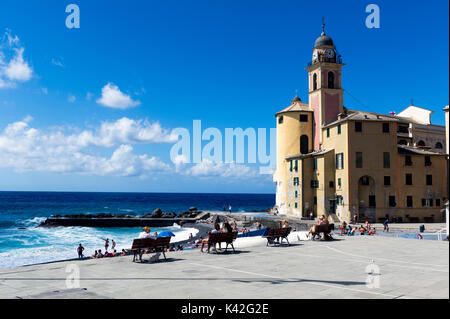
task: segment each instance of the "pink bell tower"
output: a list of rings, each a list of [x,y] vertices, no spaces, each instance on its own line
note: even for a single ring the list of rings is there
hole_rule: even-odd
[[[338,114],[343,113],[343,90],[341,87],[341,69],[343,65],[340,55],[336,57],[336,48],[331,38],[324,33],[325,24],[323,24],[321,36],[316,39],[313,50],[312,60],[306,69],[309,76],[309,103],[314,112],[313,133],[313,142],[314,150],[320,149],[322,142],[322,126],[337,120]]]

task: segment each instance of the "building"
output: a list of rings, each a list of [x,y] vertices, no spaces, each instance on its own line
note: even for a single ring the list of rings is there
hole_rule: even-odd
[[[446,168],[445,139],[445,127],[431,124],[430,117],[431,111],[411,105],[399,114],[383,114],[347,109],[344,104],[341,75],[344,64],[341,56],[337,54],[333,40],[325,34],[324,25],[322,34],[314,43],[312,59],[307,68],[309,83],[309,102],[304,102],[296,95],[291,105],[276,114],[277,126],[277,165],[273,178],[276,185],[276,207],[280,213],[304,217],[325,215],[332,220],[350,221],[355,215],[361,220],[381,221],[387,217],[401,221],[441,221],[445,218],[441,210],[445,203],[447,194]]]
[[[450,186],[450,142],[449,138],[450,130],[449,109],[449,106],[447,105],[444,109],[445,113],[445,117],[446,137],[446,142],[447,164],[447,189],[448,195],[447,193],[446,214],[446,231],[447,237],[448,239],[450,228],[449,230],[450,218],[450,214],[449,210],[450,206],[449,201],[450,196],[449,192]]]

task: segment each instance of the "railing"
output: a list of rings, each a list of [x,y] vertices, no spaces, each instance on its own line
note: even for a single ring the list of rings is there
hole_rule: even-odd
[[[317,59],[307,63],[308,68],[314,64],[321,62],[335,63],[342,64],[342,58],[339,56],[335,56],[331,58],[327,57],[323,54],[319,54]]]

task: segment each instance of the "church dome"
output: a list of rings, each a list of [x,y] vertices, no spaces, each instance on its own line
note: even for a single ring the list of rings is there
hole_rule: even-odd
[[[334,46],[333,40],[323,32],[319,38],[317,38],[314,44],[314,48],[316,48],[322,46]]]

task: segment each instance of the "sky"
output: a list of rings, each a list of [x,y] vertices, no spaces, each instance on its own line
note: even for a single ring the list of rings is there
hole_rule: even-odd
[[[275,188],[270,174],[260,174],[261,163],[217,162],[204,158],[199,163],[190,163],[182,157],[173,162],[170,153],[177,141],[173,129],[184,128],[193,136],[193,120],[201,120],[202,129],[215,128],[225,136],[225,128],[266,128],[269,150],[269,129],[275,127],[275,113],[289,105],[297,90],[302,101],[308,101],[306,64],[311,60],[314,41],[320,35],[323,16],[327,35],[332,38],[345,63],[343,69],[344,107],[383,113],[399,112],[411,104],[433,110],[432,123],[444,126],[443,108],[448,104],[449,88],[449,10],[447,1],[321,1],[319,6],[315,1],[217,0],[118,1],[58,0],[35,1],[1,0],[0,5],[0,190],[172,192],[274,193]],[[366,5],[377,4],[380,9],[380,28],[366,28]],[[76,3],[80,10],[80,27],[68,29],[66,6]]]

